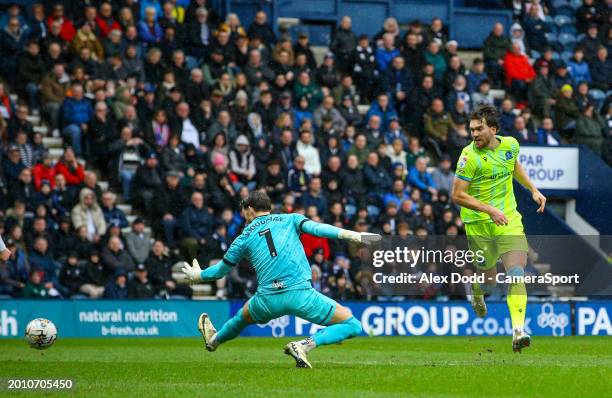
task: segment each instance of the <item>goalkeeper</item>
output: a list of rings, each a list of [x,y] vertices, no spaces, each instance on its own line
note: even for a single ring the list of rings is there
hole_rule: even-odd
[[[199,318],[198,327],[203,337],[206,349],[214,352],[219,345],[238,336],[245,327],[255,323],[264,324],[273,319],[286,315],[293,315],[326,327],[304,340],[287,343],[284,353],[293,357],[297,367],[312,368],[307,358],[308,352],[318,346],[333,344],[358,335],[362,332],[361,323],[351,314],[350,310],[313,289],[311,283],[311,270],[299,237],[302,232],[325,238],[341,239],[356,243],[370,243],[382,239],[379,234],[359,233],[312,221],[300,214],[271,214],[271,201],[263,191],[253,191],[241,204],[247,226],[231,245],[220,262],[204,270],[200,269],[196,259],[191,266],[185,264],[183,271],[189,280],[196,282],[216,280],[226,275],[230,269],[244,258],[249,260],[257,274],[258,284],[257,292],[234,317],[227,321],[219,331],[215,329],[208,315],[204,312]]]

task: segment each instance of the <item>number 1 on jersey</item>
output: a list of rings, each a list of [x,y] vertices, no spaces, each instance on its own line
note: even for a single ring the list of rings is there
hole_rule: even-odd
[[[271,257],[276,257],[277,255],[277,251],[275,247],[270,229],[269,228],[259,232],[260,237],[261,236],[265,236],[266,241]]]

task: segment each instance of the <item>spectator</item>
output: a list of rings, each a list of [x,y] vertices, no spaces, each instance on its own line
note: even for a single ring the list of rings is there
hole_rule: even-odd
[[[527,127],[526,121],[523,116],[517,116],[515,119],[513,128],[508,135],[514,137],[520,144],[531,143],[536,142],[537,138],[534,131],[530,131]]]
[[[335,55],[339,69],[345,72],[349,72],[352,61],[351,57],[354,50],[357,46],[357,38],[355,34],[352,30],[352,19],[348,16],[343,16],[338,27],[335,32],[333,39],[330,45],[330,49]]]
[[[158,164],[157,155],[153,152],[149,152],[146,158],[145,163],[139,166],[133,180],[133,189],[135,193],[133,200],[133,203],[137,206],[139,206],[146,212],[144,213],[150,216],[152,209],[152,199],[153,201],[155,191],[162,185],[162,175],[159,169]]]
[[[532,3],[528,13],[523,20],[523,25],[525,29],[525,34],[528,47],[539,52],[543,52],[547,45],[546,33],[550,32],[550,28],[541,17],[542,9],[540,5],[535,3]]]
[[[556,117],[555,124],[562,134],[568,135],[567,131],[575,128],[575,124],[580,114],[573,96],[573,89],[571,85],[567,84],[562,86],[556,100],[555,115]]]
[[[164,291],[170,295],[179,295],[190,299],[193,293],[191,287],[177,283],[172,276],[172,269],[173,261],[172,257],[168,255],[166,247],[162,240],[157,240],[153,243],[151,252],[145,264],[149,278],[155,290],[163,296]]]
[[[230,157],[231,171],[236,175],[237,180],[234,184],[234,190],[239,191],[242,186],[246,186],[252,191],[256,185],[256,179],[255,158],[251,151],[248,138],[244,135],[240,135],[236,140],[236,147],[230,153]]]
[[[83,188],[79,194],[79,203],[72,209],[71,214],[72,222],[75,230],[85,226],[87,233],[87,237],[89,241],[97,243],[106,232],[107,226],[101,209],[97,202],[94,191],[88,188]]]
[[[66,296],[71,297],[79,293],[82,286],[85,280],[85,271],[83,266],[80,262],[76,252],[70,252],[61,268],[59,276],[59,281],[66,290]]]
[[[263,42],[266,46],[270,46],[276,43],[276,36],[272,28],[268,22],[266,13],[263,11],[258,11],[255,15],[254,22],[248,27],[247,34],[251,39],[254,35],[260,37]]]
[[[505,82],[507,87],[511,88],[511,92],[518,103],[526,100],[527,85],[532,82],[535,77],[535,73],[529,62],[527,56],[521,53],[519,44],[513,43],[510,50],[506,54],[504,61],[504,69],[506,78]]]
[[[537,135],[537,139],[536,143],[539,145],[550,146],[559,146],[561,143],[561,138],[558,133],[554,128],[553,121],[551,117],[545,117],[542,121],[542,125],[538,128]]]
[[[2,60],[0,64],[4,76],[17,76],[18,59],[18,55],[22,50],[27,39],[28,35],[26,30],[27,26],[22,26],[18,18],[17,17],[10,18],[6,27],[0,33],[0,53],[2,56]]]
[[[494,106],[494,98],[490,90],[491,85],[489,80],[485,79],[480,82],[478,86],[478,90],[471,94],[471,101],[474,107],[477,107],[483,105],[489,105]]]
[[[132,258],[136,264],[143,263],[147,260],[151,247],[151,234],[145,231],[145,223],[142,218],[138,218],[133,221],[131,231],[127,232],[124,237],[127,249]]]
[[[304,208],[308,208],[312,206],[316,207],[317,213],[320,217],[327,216],[328,208],[328,203],[325,194],[322,189],[322,183],[320,177],[314,177],[310,180],[308,190],[302,195],[302,204]]]
[[[473,62],[471,70],[466,74],[467,81],[468,85],[468,91],[472,94],[478,90],[482,81],[486,80],[490,82],[488,75],[484,72],[485,64],[481,58],[475,58]]]
[[[39,97],[39,86],[41,83],[45,73],[46,69],[44,62],[40,54],[40,47],[37,41],[30,39],[27,44],[25,51],[20,57],[18,61],[18,79],[20,83],[20,87],[21,91],[26,93],[29,107],[32,109],[39,109],[40,102]]]
[[[127,277],[127,272],[122,268],[115,271],[112,279],[104,288],[103,298],[108,299],[116,300],[120,300],[128,298]]]
[[[603,91],[606,91],[612,88],[612,79],[609,77],[612,76],[612,60],[608,58],[608,51],[606,47],[600,46],[597,51],[597,57],[590,61],[589,67],[592,78],[593,88],[599,89]]]
[[[440,150],[444,150],[448,135],[452,128],[452,119],[448,112],[445,111],[443,101],[440,99],[434,99],[430,108],[424,116],[425,134],[439,146]]]
[[[431,175],[427,170],[428,159],[424,157],[420,157],[416,159],[414,166],[410,168],[408,180],[411,185],[420,190],[422,194],[428,201],[437,194],[438,190],[433,180]]]
[[[157,12],[155,8],[151,6],[144,8],[144,17],[138,25],[138,30],[139,36],[144,43],[148,45],[156,45],[161,41],[163,34],[162,28],[157,21]]]
[[[202,194],[198,192],[194,192],[191,196],[191,204],[183,210],[181,217],[181,229],[183,234],[183,238],[181,242],[181,247],[184,253],[184,258],[193,259],[198,257],[200,245],[205,246],[212,233],[213,221],[209,211],[204,206],[204,199]]]
[[[155,295],[156,291],[148,276],[148,272],[146,266],[143,264],[139,264],[135,267],[134,276],[128,284],[128,298],[137,299],[152,299]]]
[[[536,115],[546,117],[551,115],[552,109],[556,102],[555,98],[558,91],[558,89],[554,80],[549,74],[550,66],[549,62],[543,60],[537,62],[538,74],[533,83],[530,85],[529,90],[530,105]]]
[[[426,50],[425,55],[425,61],[433,66],[434,70],[434,76],[436,81],[441,82],[445,71],[447,70],[447,64],[443,54],[440,50],[440,44],[434,40],[429,43]]]
[[[355,82],[360,94],[360,97],[364,99],[371,100],[375,92],[375,88],[379,78],[380,73],[377,67],[377,57],[369,43],[369,39],[367,35],[359,35],[357,46],[352,55],[353,68],[352,72],[355,77]]]
[[[440,159],[440,162],[437,168],[432,172],[431,176],[434,186],[438,188],[438,190],[443,190],[447,192],[451,192],[454,178],[454,174],[451,168],[451,158],[448,154],[444,154]]]
[[[76,187],[83,183],[85,175],[85,172],[83,167],[77,160],[74,152],[70,146],[64,150],[64,152],[62,156],[55,166],[55,173],[64,176],[66,184],[70,187]]]
[[[500,23],[496,23],[491,32],[484,41],[483,48],[483,56],[488,76],[489,76],[496,87],[502,82],[502,73],[505,67],[505,58],[506,54],[511,47],[511,42],[509,38],[504,35],[504,26]]]
[[[50,296],[48,287],[48,283],[44,283],[43,280],[44,272],[40,270],[36,269],[31,271],[29,278],[20,292],[19,297],[26,299],[45,299]]]
[[[392,182],[387,170],[381,165],[380,158],[377,152],[369,152],[366,165],[363,168],[363,173],[365,186],[368,187],[368,195],[375,205],[381,205],[384,194],[391,188]]]
[[[87,126],[93,115],[93,110],[89,100],[85,99],[83,95],[83,87],[79,84],[72,85],[72,96],[65,99],[62,105],[62,119],[64,128],[63,133],[66,138],[70,140],[76,156],[82,156],[82,137],[87,131]]]
[[[368,123],[373,116],[378,116],[380,120],[380,127],[383,134],[387,132],[389,127],[390,122],[392,118],[397,118],[398,116],[396,110],[391,106],[388,94],[384,93],[380,93],[377,97],[376,101],[372,103],[372,104],[365,117],[365,118]]]
[[[596,56],[597,51],[601,44],[599,37],[599,29],[597,24],[590,22],[588,26],[585,37],[577,44],[578,47],[583,49],[586,60],[590,61],[597,57]]]
[[[321,166],[319,152],[317,148],[313,145],[312,140],[312,133],[307,130],[303,130],[300,134],[300,138],[296,146],[296,150],[299,156],[303,158],[305,162],[305,166],[304,168],[305,172],[311,175],[318,176],[321,172]]]
[[[584,59],[584,51],[580,48],[576,48],[572,57],[568,62],[568,70],[571,77],[575,83],[585,82],[590,83],[592,82],[589,66]]]
[[[61,105],[64,99],[64,95],[66,90],[69,79],[65,72],[64,64],[56,63],[50,72],[44,76],[41,82],[41,98],[44,111],[49,115],[52,130],[59,128],[59,114]]]
[[[585,107],[576,123],[575,142],[578,144],[582,144],[586,146],[599,156],[601,156],[602,152],[603,137],[602,130],[602,122],[599,114],[595,111],[595,107],[592,104]]]
[[[123,229],[129,226],[125,213],[121,209],[117,207],[116,202],[116,196],[114,193],[107,191],[102,194],[102,203],[101,207],[104,217],[105,221],[107,225],[116,225]]]
[[[604,22],[604,15],[599,7],[594,0],[583,0],[583,4],[576,10],[576,27],[579,33],[585,33],[588,27],[592,24],[598,24]]]
[[[378,70],[382,75],[386,72],[391,63],[394,58],[400,55],[399,50],[395,46],[395,36],[391,33],[385,33],[382,37],[382,46],[378,47],[375,53],[375,56]]]

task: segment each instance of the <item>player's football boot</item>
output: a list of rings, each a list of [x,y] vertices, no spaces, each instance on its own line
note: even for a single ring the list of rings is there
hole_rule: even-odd
[[[521,353],[523,348],[529,347],[531,342],[531,337],[521,328],[515,328],[513,332],[512,348],[513,352]]]
[[[485,317],[487,314],[487,308],[484,296],[484,294],[478,294],[474,293],[474,288],[472,285],[472,292],[470,302],[473,309],[476,315],[481,318]]]
[[[203,338],[205,344],[205,348],[209,351],[215,351],[219,344],[216,339],[216,334],[217,332],[210,319],[207,313],[202,313],[199,318],[198,323],[198,328]]]
[[[296,363],[296,367],[301,368],[312,368],[311,364],[308,361],[306,352],[299,342],[290,342],[285,346],[284,351],[285,354],[293,357]]]

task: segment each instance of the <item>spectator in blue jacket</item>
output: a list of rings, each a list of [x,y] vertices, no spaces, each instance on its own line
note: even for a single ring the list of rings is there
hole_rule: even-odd
[[[561,142],[561,138],[557,131],[554,130],[554,126],[553,121],[551,117],[544,117],[541,125],[538,129],[536,134],[537,136],[536,142],[538,145],[549,146],[559,146]]]
[[[157,15],[159,15],[155,8],[151,6],[145,8],[143,20],[138,24],[138,31],[140,40],[149,45],[154,45],[160,42],[163,36],[163,31],[160,25],[157,21]],[[141,7],[144,5],[143,3]]]
[[[115,202],[116,200],[116,195],[109,191],[105,191],[102,196],[102,204],[101,208],[107,225],[116,225],[121,228],[125,228],[129,226],[127,218],[124,212],[116,206]]]
[[[384,194],[391,188],[392,183],[390,175],[381,164],[378,153],[376,152],[369,152],[366,165],[363,167],[363,171],[365,186],[368,187],[370,199],[374,201],[379,207],[382,203]]]
[[[83,152],[81,143],[83,134],[87,129],[87,125],[93,116],[93,109],[89,100],[84,98],[83,86],[78,83],[72,85],[72,97],[67,97],[62,104],[61,112],[63,125],[63,132],[64,136],[70,139],[74,151],[77,156],[81,156]]]
[[[400,179],[394,179],[392,186],[392,191],[385,194],[383,199],[383,203],[386,208],[389,203],[395,203],[398,209],[401,207],[403,202],[410,199],[409,192],[406,188],[404,182]]]
[[[32,250],[30,250],[28,258],[32,268],[38,268],[44,271],[45,277],[44,283],[50,283],[49,288],[54,287],[60,292],[65,293],[58,282],[59,272],[61,267],[60,263],[54,260],[49,251],[49,245],[46,237],[40,236],[34,240],[34,242]]]
[[[499,118],[500,124],[500,132],[504,132],[509,133],[513,128],[516,116],[513,110],[514,105],[511,99],[505,98],[502,103],[501,110]]]
[[[128,298],[127,277],[127,272],[121,268],[116,271],[112,280],[105,286],[104,291],[103,298],[107,299],[120,300]]]
[[[186,258],[191,259],[197,258],[199,245],[206,245],[208,239],[212,232],[214,222],[208,210],[204,205],[204,198],[201,192],[195,191],[191,196],[191,203],[183,212],[181,216],[181,229],[184,237],[181,243],[182,248]]]
[[[28,38],[27,26],[21,26],[19,19],[15,17],[9,19],[7,27],[0,31],[0,53],[1,57],[0,61],[1,69],[5,76],[17,76],[17,71],[18,57],[22,51]]]
[[[427,170],[427,166],[428,160],[424,157],[420,157],[415,161],[415,165],[409,170],[408,180],[410,184],[421,191],[424,199],[428,202],[431,200],[432,196],[437,194],[437,188],[430,173]]]
[[[375,101],[373,101],[366,115],[366,122],[369,123],[370,118],[375,115],[380,117],[381,123],[381,128],[383,133],[388,133],[391,120],[398,117],[397,113],[390,103],[388,94],[384,93],[380,93]]]
[[[588,63],[584,60],[584,51],[580,48],[576,48],[573,56],[568,62],[568,67],[569,73],[575,84],[585,81],[591,84],[592,80]]]
[[[406,67],[405,60],[402,56],[398,56],[393,59],[391,65],[387,70],[385,78],[386,88],[391,97],[391,101],[395,104],[397,109],[401,109],[401,106],[407,102],[409,94],[413,90],[414,86],[413,77],[410,69]]]
[[[468,84],[468,90],[471,95],[478,90],[481,82],[485,80],[488,80],[488,76],[485,71],[485,64],[481,58],[475,58],[473,62],[472,67],[468,73],[466,77]]]
[[[140,19],[142,20],[146,19],[147,13],[147,9],[152,8],[155,12],[154,16],[154,20],[157,22],[158,16],[162,15],[162,9],[160,3],[160,1],[156,0],[139,0],[140,15]]]
[[[385,33],[383,36],[383,46],[378,48],[375,53],[375,57],[377,65],[378,70],[383,74],[386,72],[392,61],[395,57],[400,56],[400,52],[395,46],[395,39],[392,33]]]
[[[323,193],[321,178],[317,177],[314,177],[310,180],[308,192],[307,190],[302,197],[302,204],[305,210],[306,209],[311,206],[315,206],[317,209],[317,214],[321,217],[326,217],[328,210],[328,202],[324,192]]]

